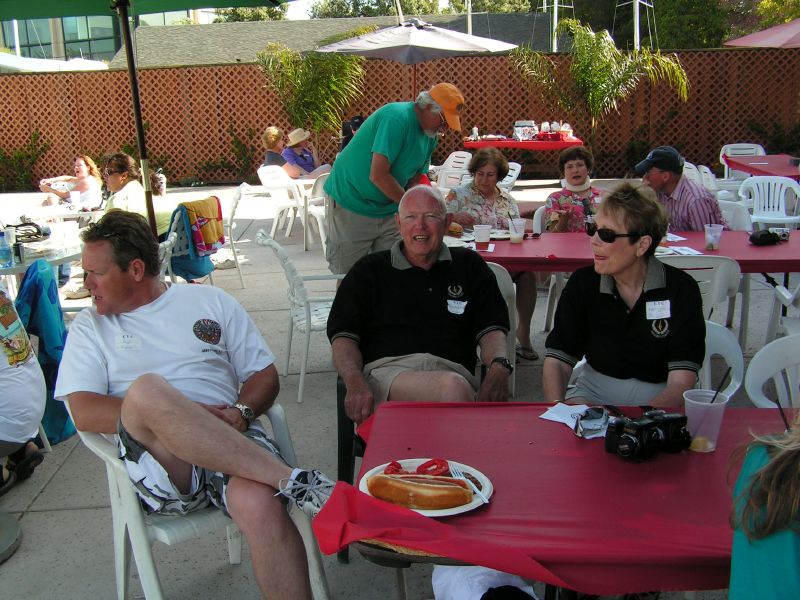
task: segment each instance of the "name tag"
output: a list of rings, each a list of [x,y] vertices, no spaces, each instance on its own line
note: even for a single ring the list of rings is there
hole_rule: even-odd
[[[462,301],[449,299],[447,301],[448,308],[448,312],[452,314],[459,315],[464,314],[467,303],[466,301]]]
[[[115,346],[117,350],[141,350],[141,338],[137,335],[125,333],[117,334],[115,341]]]
[[[663,319],[670,318],[670,302],[668,299],[663,301],[652,301],[646,303],[646,318],[649,320]]]

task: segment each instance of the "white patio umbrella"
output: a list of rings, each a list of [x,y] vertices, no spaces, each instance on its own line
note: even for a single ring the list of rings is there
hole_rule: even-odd
[[[335,52],[363,56],[368,58],[383,59],[413,65],[430,60],[455,56],[508,52],[518,46],[493,39],[440,28],[418,19],[411,19],[399,24],[318,48],[318,52]],[[416,66],[413,73],[413,88],[416,93]]]

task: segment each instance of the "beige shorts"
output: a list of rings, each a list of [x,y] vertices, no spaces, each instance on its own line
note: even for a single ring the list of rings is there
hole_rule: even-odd
[[[368,384],[372,390],[376,406],[380,403],[386,401],[395,378],[402,373],[408,371],[451,371],[463,376],[477,393],[479,383],[477,378],[460,364],[428,353],[418,353],[408,355],[382,358],[364,365],[363,372]]]
[[[348,210],[339,205],[331,198],[329,202],[328,219],[329,230],[326,248],[326,258],[328,262],[330,271],[335,274],[346,274],[353,265],[361,258],[370,253],[390,249],[395,242],[401,238],[397,228],[394,215],[381,218],[366,217]]]

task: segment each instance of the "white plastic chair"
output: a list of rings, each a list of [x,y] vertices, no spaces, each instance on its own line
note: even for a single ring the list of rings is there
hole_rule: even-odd
[[[734,201],[718,200],[719,207],[723,217],[731,230],[738,231],[753,231],[752,219],[750,213],[745,205],[739,202]]]
[[[797,285],[792,292],[784,286],[780,285],[773,288],[774,296],[767,329],[766,342],[768,343],[775,339],[780,328],[788,335],[800,334],[800,311],[800,291],[800,285]],[[785,306],[787,310],[787,316],[782,316],[782,310]],[[794,317],[789,311],[796,310]]]
[[[743,180],[750,176],[748,173],[729,168],[725,159],[726,155],[735,157],[742,156],[761,156],[766,155],[766,151],[761,145],[753,143],[735,143],[723,145],[720,151],[719,159],[724,169],[724,178],[727,180],[734,179]]]
[[[742,203],[722,200],[717,200],[724,220],[728,223],[730,230],[752,232],[753,228],[750,213]],[[738,292],[742,294],[742,307],[740,320],[739,339],[740,345],[745,346],[746,340],[749,305],[749,299],[751,280],[749,273],[742,273]],[[733,322],[736,300],[735,295],[729,299],[726,326],[730,327]]]
[[[262,185],[261,187],[270,197],[275,209],[275,214],[270,236],[274,237],[278,228],[283,226],[288,215],[289,219],[284,236],[289,237],[296,217],[299,213],[302,220],[303,191],[302,187],[286,173],[282,167],[271,165],[263,165],[257,169],[257,173]]]
[[[160,263],[159,280],[163,282],[166,278],[166,274],[169,268],[170,261],[177,238],[177,234],[175,231],[171,231],[163,242],[159,242],[159,257]]]
[[[236,252],[233,230],[236,226],[235,221],[235,214],[242,197],[249,193],[252,187],[246,183],[242,183],[235,191],[227,211],[223,217],[223,223],[226,239],[230,247],[234,262],[240,281],[241,287],[245,289],[245,284],[238,256]]]
[[[709,191],[720,201],[735,201],[737,198],[736,193],[729,190],[723,190],[719,189],[715,175],[707,165],[697,165],[697,168],[700,173],[702,184]]]
[[[487,264],[494,274],[496,278],[499,288],[507,305],[509,322],[509,332],[507,336],[507,358],[514,364],[516,360],[516,338],[515,334],[517,326],[516,301],[516,292],[514,283],[508,271],[499,264],[491,262],[487,262]],[[515,371],[510,375],[509,389],[511,398],[515,398]]]
[[[170,545],[196,538],[226,526],[230,564],[241,564],[241,533],[231,519],[225,516],[219,509],[212,507],[181,515],[146,514],[142,507],[116,445],[100,434],[78,430],[78,434],[85,446],[104,462],[108,481],[114,545],[117,598],[121,600],[128,598],[131,555],[136,564],[145,598],[149,600],[162,600],[164,596],[151,547],[155,541]],[[306,548],[310,578],[315,598],[329,599],[327,582],[316,542],[307,516],[299,510],[292,510],[290,514],[302,537]],[[291,466],[297,463],[283,409],[279,404],[275,404],[265,413],[273,429],[273,437],[281,449],[282,455]]]
[[[753,176],[744,181],[739,190],[739,196],[743,202],[752,202],[752,221],[758,229],[760,224],[787,226],[795,227],[800,224],[800,216],[798,212],[800,193],[800,184],[789,177],[765,176]],[[787,214],[787,201],[794,201],[794,214]],[[789,196],[790,192],[794,194],[793,198]]]
[[[309,215],[313,217],[316,222],[324,257],[326,252],[327,238],[327,197],[324,191],[324,185],[330,173],[325,173],[316,178],[309,194],[308,203],[308,209]]]
[[[783,408],[789,407],[800,408],[800,335],[792,335],[772,341],[760,349],[753,357],[749,363],[745,377],[745,389],[751,401],[755,406],[763,408],[776,408],[776,402],[767,397],[763,390],[764,384],[772,379],[777,393],[777,400]]]
[[[553,325],[555,310],[558,301],[565,285],[565,273],[560,272],[550,273],[550,282],[549,286],[546,313],[544,321],[543,331],[550,331]],[[534,213],[532,221],[532,229],[533,233],[543,233],[545,229],[544,216],[545,218],[545,206],[540,206]]]
[[[521,171],[521,164],[514,162],[510,162],[508,174],[504,177],[502,181],[498,182],[498,186],[509,192],[511,191],[520,175]]]
[[[745,372],[743,353],[737,339],[731,331],[721,325],[711,321],[706,321],[705,355],[703,364],[698,376],[699,386],[703,389],[716,389],[716,385],[711,380],[711,358],[717,355],[721,356],[726,363],[731,369],[731,374],[729,382],[725,388],[720,391],[730,399],[737,392],[743,383]]]
[[[436,180],[439,185],[443,185],[441,181],[438,178],[439,173],[443,170],[451,169],[467,171],[467,166],[472,158],[472,153],[465,151],[455,151],[450,154],[441,165],[436,166],[432,165],[429,169],[429,174]]]
[[[173,218],[170,229],[168,233],[168,237],[173,233],[177,234],[172,249],[170,259],[176,257],[187,256],[190,254],[190,245],[193,243],[191,234],[185,230],[183,218]],[[167,264],[167,272],[169,275],[172,283],[177,283],[177,278],[173,272],[170,260]],[[210,284],[213,285],[213,271],[207,275]]]
[[[693,164],[688,161],[684,163],[683,174],[686,178],[700,185],[703,185],[701,173],[698,169],[698,167]]]
[[[305,335],[304,351],[302,355],[297,402],[302,404],[304,389],[304,380],[306,372],[312,332],[326,330],[327,321],[335,294],[317,295],[313,297],[305,287],[305,281],[330,281],[342,279],[345,275],[300,275],[284,249],[262,229],[256,233],[256,241],[259,245],[271,247],[283,268],[289,286],[287,293],[290,304],[286,356],[283,376],[288,375],[293,333],[295,328]]]
[[[697,281],[702,300],[704,318],[709,319],[714,307],[737,293],[740,281],[741,271],[738,263],[731,258],[719,256],[675,256],[670,255],[657,257],[664,263],[679,268],[691,276]]]

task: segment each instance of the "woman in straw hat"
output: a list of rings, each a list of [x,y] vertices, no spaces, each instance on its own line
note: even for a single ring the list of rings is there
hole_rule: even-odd
[[[301,177],[315,178],[324,173],[328,173],[331,167],[327,164],[321,164],[316,149],[310,140],[310,132],[301,128],[293,129],[289,134],[287,147],[281,152],[282,157],[290,164],[295,166],[302,170]]]

